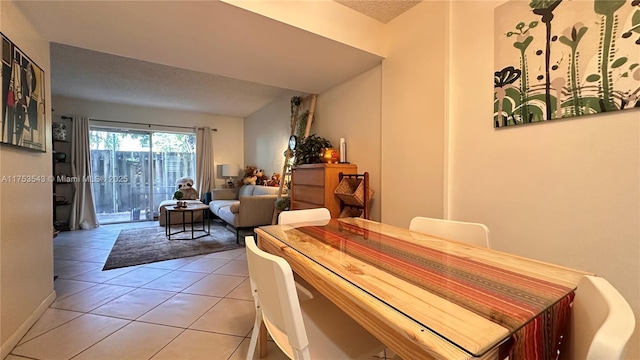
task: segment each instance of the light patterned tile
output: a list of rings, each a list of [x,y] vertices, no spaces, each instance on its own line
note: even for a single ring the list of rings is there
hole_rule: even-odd
[[[132,286],[138,287],[146,284],[156,279],[169,273],[171,270],[163,269],[158,269],[143,267],[139,267],[134,270],[112,279],[105,282],[111,284],[119,285]]]
[[[51,306],[53,308],[84,312],[88,312],[104,304],[133,290],[134,288],[115,285],[100,284],[64,298],[60,300],[56,300]]]
[[[156,360],[194,359],[228,359],[237,348],[244,338],[240,337],[211,333],[190,330],[186,330],[151,359]]]
[[[25,336],[20,340],[19,344],[21,344],[45,333],[84,314],[83,313],[71,311],[48,308],[43,314],[29,330]]]
[[[79,280],[100,283],[104,282],[127,273],[132,271],[136,269],[136,267],[126,267],[103,271],[102,268],[103,263],[99,268],[85,272],[72,278],[74,280]]]
[[[239,260],[246,261],[247,260],[246,253],[246,248],[244,247],[240,249],[237,249],[238,254],[239,254],[235,259],[235,260]]]
[[[179,292],[183,290],[201,279],[207,275],[206,273],[175,270],[141,287],[144,288]]]
[[[62,279],[71,279],[81,274],[91,271],[101,270],[103,265],[103,264],[93,262],[81,261],[77,262],[60,268],[55,271],[55,275]]]
[[[70,295],[77,293],[86,289],[97,285],[97,283],[82,281],[70,280],[57,278],[54,282],[54,288],[56,292],[57,300],[59,300]]]
[[[245,248],[238,248],[236,249],[228,250],[226,251],[216,252],[205,255],[203,256],[206,258],[213,258],[226,259],[230,260],[235,259],[239,256],[241,256],[246,253]]]
[[[147,289],[136,289],[115,299],[91,311],[91,313],[95,314],[127,319],[134,320],[156,307],[176,294],[175,292],[162,291]]]
[[[63,232],[54,239],[54,259],[55,273],[59,276],[55,283],[57,299],[21,341],[7,360],[38,359],[149,359],[157,353],[159,359],[165,356],[182,359],[227,359],[236,349],[253,324],[253,303],[246,275],[246,252],[244,248],[105,271],[101,269],[121,229],[158,225],[156,221],[147,223],[104,225],[97,229]],[[203,355],[202,342],[197,340],[204,337],[211,341],[204,347],[213,347]],[[200,330],[191,329],[181,336],[177,336],[196,321]],[[213,310],[224,295],[233,296]],[[223,270],[224,274],[208,275],[233,262]],[[232,335],[227,335],[210,331],[226,332]]]
[[[11,355],[11,354],[4,358],[4,360],[32,360],[29,358],[23,357],[15,355]]]
[[[254,301],[251,289],[250,283],[250,279],[246,278],[245,280],[226,296],[228,298],[246,300]]]
[[[239,260],[232,260],[214,272],[214,273],[219,274],[227,275],[242,276],[249,276],[247,261]]]
[[[182,291],[185,293],[213,296],[224,297],[239,285],[245,278],[234,276],[211,274],[205,277],[191,286]]]
[[[149,359],[184,330],[178,328],[137,322],[132,322],[89,348],[74,358],[74,360],[125,359]]]
[[[179,269],[185,271],[191,271],[209,273],[213,272],[229,262],[231,260],[227,259],[215,258],[211,258],[203,257],[184,266]]]
[[[12,354],[37,359],[69,359],[127,324],[127,320],[118,319],[90,314],[84,314],[40,336],[15,347],[12,351]]]
[[[260,360],[290,360],[280,349],[273,341],[267,341],[267,350],[268,352],[266,357],[260,358]],[[250,338],[245,338],[238,348],[236,350],[228,360],[245,360],[249,348]],[[258,359],[258,349],[254,353],[254,359]]]
[[[164,325],[186,328],[199,318],[218,302],[220,298],[215,297],[186,294],[178,294],[171,298],[139,318],[139,321],[147,322]]]
[[[54,259],[54,273],[56,273],[58,269],[60,269],[66,266],[78,263],[80,261],[76,260],[70,260],[58,259]]]
[[[194,323],[190,328],[192,329],[231,335],[245,336],[252,328],[255,318],[254,302],[245,300],[227,299],[226,298],[221,300],[212,308]]]
[[[161,269],[174,270],[179,269],[188,264],[201,258],[201,256],[195,256],[191,257],[181,258],[155,262],[143,265],[142,266],[150,268],[156,268]]]

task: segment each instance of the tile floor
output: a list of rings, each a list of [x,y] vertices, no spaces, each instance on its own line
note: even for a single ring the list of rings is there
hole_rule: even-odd
[[[240,249],[131,267],[102,271],[102,267],[120,230],[126,227],[158,226],[156,221],[142,223],[106,225],[96,229],[60,233],[54,240],[55,287],[57,299],[11,352],[6,360],[33,359],[128,359],[245,359],[255,314],[249,285],[245,249]],[[285,355],[270,341],[268,359],[286,359]]]

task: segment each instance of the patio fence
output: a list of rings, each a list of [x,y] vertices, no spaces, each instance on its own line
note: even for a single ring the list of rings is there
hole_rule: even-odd
[[[158,213],[158,208],[161,201],[171,199],[177,188],[176,183],[177,179],[187,176],[195,178],[195,153],[172,152],[152,153],[145,151],[137,151],[91,150],[92,183],[96,212],[100,214],[131,212],[133,220],[139,220],[140,212],[149,220]],[[150,200],[150,165],[153,172],[153,204],[149,204]],[[148,159],[152,155],[152,164]]]

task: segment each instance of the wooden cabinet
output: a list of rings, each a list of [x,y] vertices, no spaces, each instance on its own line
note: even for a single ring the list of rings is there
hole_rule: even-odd
[[[354,164],[322,164],[310,164],[302,165],[292,168],[291,189],[291,209],[294,210],[325,207],[330,211],[332,218],[337,218],[340,214],[340,200],[335,196],[334,192],[339,182],[339,173],[357,173],[357,166]]]

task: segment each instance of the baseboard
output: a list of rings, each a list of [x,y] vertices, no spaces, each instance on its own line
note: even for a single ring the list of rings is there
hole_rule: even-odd
[[[56,298],[56,293],[54,289],[50,294],[36,309],[25,321],[7,341],[0,346],[0,359],[5,359],[13,349],[35,323],[49,307],[53,303]]]

